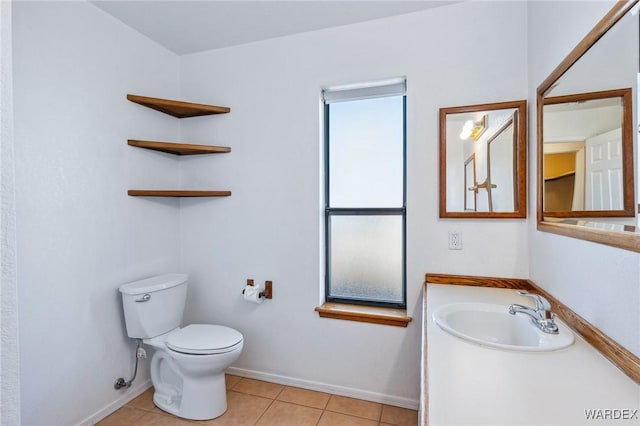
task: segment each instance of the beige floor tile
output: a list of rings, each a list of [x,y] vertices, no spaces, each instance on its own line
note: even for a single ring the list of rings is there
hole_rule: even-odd
[[[372,420],[379,421],[382,409],[382,405],[380,404],[347,397],[332,395],[326,407],[326,410],[364,418]]]
[[[242,378],[238,376],[227,374],[225,374],[225,378],[226,388],[228,390],[232,389]]]
[[[285,389],[278,395],[277,400],[306,406],[314,408],[324,409],[326,406],[331,395],[326,393],[291,387],[285,387]]]
[[[149,411],[155,408],[153,401],[153,397],[154,389],[155,388],[151,387],[133,400],[126,404],[126,406],[131,407],[137,408]]]
[[[147,413],[147,411],[135,408],[124,406],[126,407],[122,407],[95,425],[102,426],[115,426],[130,425],[134,424],[137,420]]]
[[[384,405],[382,411],[381,422],[389,423],[390,424],[400,426],[418,426],[418,412],[414,410],[407,409],[388,405]]]
[[[256,425],[261,426],[311,426],[316,425],[322,414],[322,410],[279,401],[274,401],[260,419]]]
[[[272,399],[275,399],[285,386],[272,383],[251,379],[243,378],[233,387],[233,391],[254,395]]]
[[[231,391],[227,393],[227,411],[221,416],[215,419],[199,422],[197,423],[202,425],[229,426],[241,426],[254,425],[273,401],[269,399],[251,395]]]
[[[374,420],[371,420],[328,411],[324,411],[324,412],[317,426],[377,426],[378,422]]]
[[[158,414],[152,412],[148,412],[135,422],[135,426],[193,426],[194,424],[187,420],[183,419],[173,416]]]

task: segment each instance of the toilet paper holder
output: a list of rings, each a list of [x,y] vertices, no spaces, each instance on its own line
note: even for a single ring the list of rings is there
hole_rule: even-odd
[[[261,298],[272,299],[272,281],[265,281],[265,289],[259,293],[259,297]],[[254,286],[254,280],[252,279],[247,279],[247,286]],[[244,293],[244,288],[242,291],[243,295]]]

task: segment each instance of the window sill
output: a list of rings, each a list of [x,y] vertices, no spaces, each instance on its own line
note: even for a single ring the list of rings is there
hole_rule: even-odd
[[[320,306],[315,308],[320,317],[380,324],[404,327],[413,319],[406,315],[406,310],[401,309],[366,306],[327,302]]]

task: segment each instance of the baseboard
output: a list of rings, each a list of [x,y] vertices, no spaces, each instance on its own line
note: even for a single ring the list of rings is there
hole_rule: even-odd
[[[418,410],[419,404],[418,400],[373,392],[360,389],[334,385],[274,374],[233,367],[228,367],[227,373],[233,375],[254,379],[311,390],[329,393],[337,395],[365,400],[414,410]]]
[[[137,385],[130,388],[122,395],[117,399],[103,408],[81,421],[77,426],[90,426],[95,424],[120,408],[141,394],[152,386],[151,380],[149,379],[143,382],[142,382]]]

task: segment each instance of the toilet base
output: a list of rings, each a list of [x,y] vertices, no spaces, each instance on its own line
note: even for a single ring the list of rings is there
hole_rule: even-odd
[[[225,379],[224,373],[217,376],[210,376],[206,382],[194,382],[186,383],[181,394],[177,389],[170,385],[161,385],[155,390],[154,394],[153,401],[156,406],[164,411],[179,417],[192,420],[209,420],[223,415],[227,409]]]
[[[155,390],[153,400],[155,405],[162,410],[179,417],[192,420],[209,420],[221,416],[227,409],[226,389],[224,372],[227,366],[239,356],[242,346],[235,350],[227,353],[212,355],[188,355],[160,349],[156,351],[151,360],[151,377]]]

